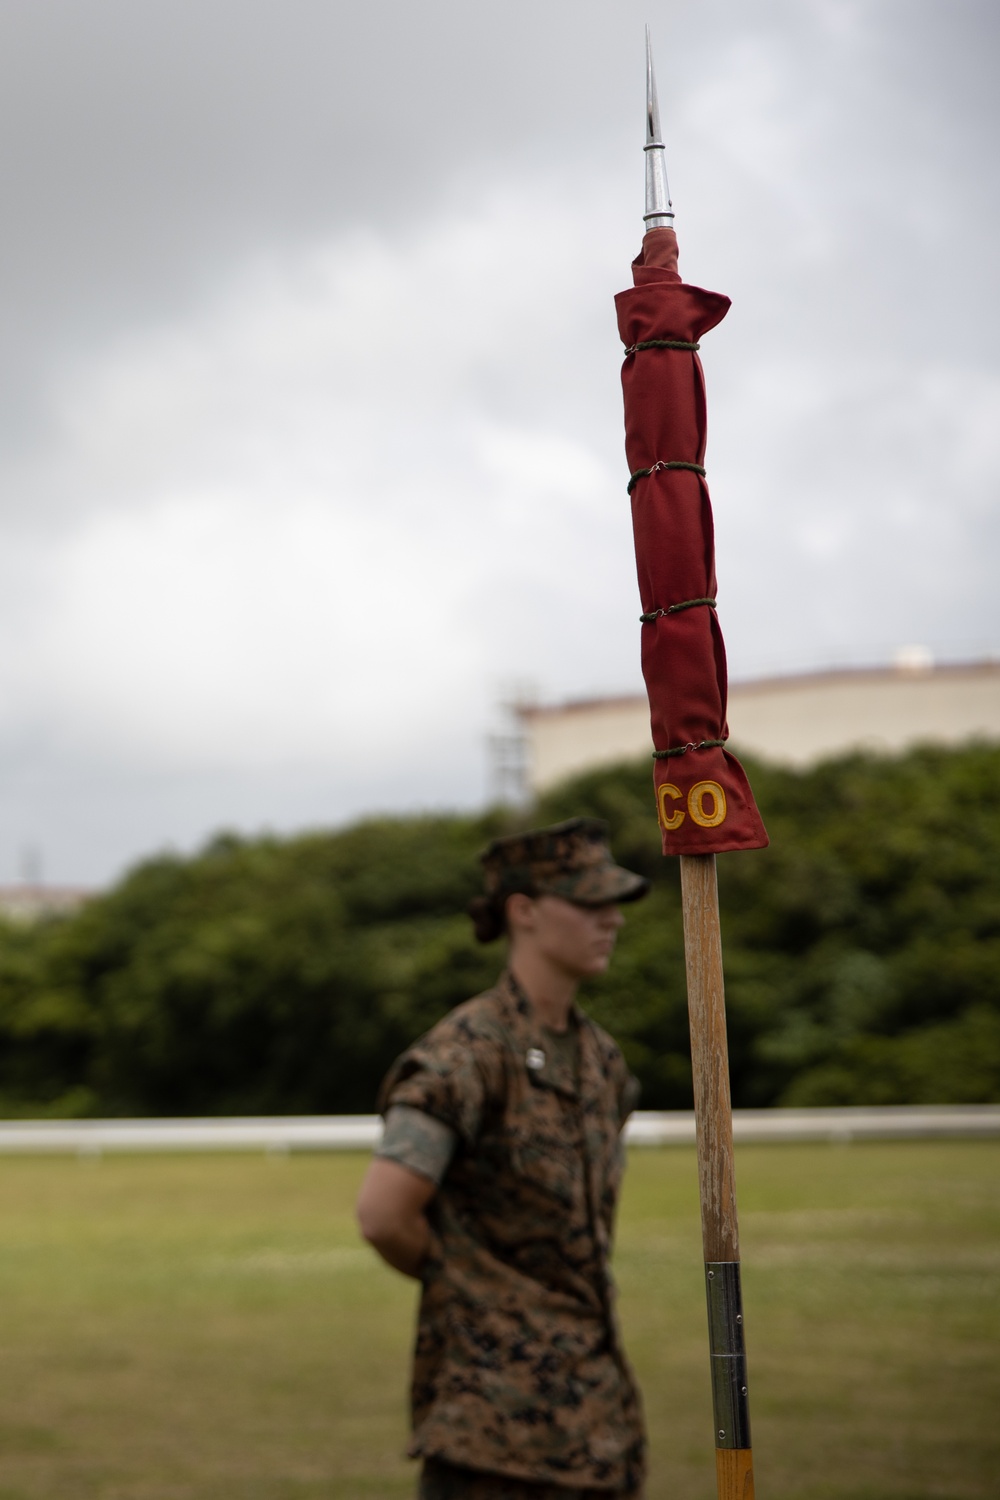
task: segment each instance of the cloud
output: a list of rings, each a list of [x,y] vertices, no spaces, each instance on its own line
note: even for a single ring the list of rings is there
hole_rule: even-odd
[[[392,237],[353,233],[254,263],[188,320],[130,334],[98,360],[66,374],[52,397],[57,440],[35,469],[20,470],[21,493],[34,493],[33,522],[19,519],[21,588],[7,599],[7,628],[22,644],[5,683],[8,722],[31,720],[81,752],[134,755],[152,766],[264,766],[288,759],[388,771],[401,744],[418,760],[465,757],[470,725],[484,731],[496,675],[528,665],[555,681],[575,675],[543,640],[545,620],[570,598],[584,642],[598,631],[607,608],[579,609],[580,595],[616,559],[626,593],[634,593],[620,478],[581,430],[565,431],[547,408],[546,389],[586,359],[589,288],[603,247],[556,280],[538,274],[538,242],[565,232],[567,208],[528,185]],[[591,681],[610,665],[597,648],[583,674]]]
[[[370,14],[303,1],[291,24],[267,7],[216,0],[195,9],[95,0],[85,23],[58,7],[5,20],[5,139],[28,144],[0,163],[10,222],[2,281],[12,332],[0,361],[9,443],[0,460],[0,868],[17,841],[43,838],[56,873],[92,875],[168,838],[190,841],[223,821],[249,826],[340,819],[366,809],[480,801],[487,780],[484,741],[502,683],[532,678],[547,698],[638,687],[637,628],[612,294],[626,283],[639,232],[642,8],[583,3],[492,12],[451,3]],[[957,656],[997,645],[997,311],[986,294],[998,224],[988,143],[996,112],[988,9],[836,0],[779,0],[761,10],[708,0],[655,37],[686,275],[734,295],[733,312],[703,348],[710,400],[709,473],[717,515],[721,614],[735,674],[884,658],[904,640]]]
[[[877,355],[867,359],[759,359],[728,392],[722,434],[718,420],[710,460],[719,536],[720,597],[733,671],[739,675],[841,662],[885,661],[903,640],[921,640],[943,657],[975,656],[998,649],[1000,626],[989,581],[1000,543],[996,501],[1000,485],[1000,379],[984,371],[951,365],[931,350],[922,364]]]
[[[413,763],[452,767],[453,786],[470,789],[469,752],[486,730],[498,681],[533,676],[550,696],[637,685],[633,572],[623,477],[611,291],[623,281],[616,236],[594,232],[606,186],[598,179],[587,194],[528,179],[394,233],[352,232],[252,261],[186,319],[130,332],[96,360],[67,369],[52,392],[54,442],[6,488],[16,501],[17,584],[2,609],[21,649],[6,671],[6,715],[86,754],[128,755],[153,768],[257,768],[319,762],[345,776],[388,774],[401,743]],[[712,395],[711,480],[719,514],[721,595],[734,670],[887,649],[903,638],[955,645],[989,629],[979,578],[999,471],[996,378],[928,352],[922,363],[778,341],[764,352],[718,333],[704,353]],[[575,253],[548,275],[554,253],[568,241]]]

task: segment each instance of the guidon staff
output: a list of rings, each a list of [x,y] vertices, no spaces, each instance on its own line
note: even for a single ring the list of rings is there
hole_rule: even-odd
[[[642,614],[642,665],[650,705],[654,755],[654,787],[664,855],[679,855],[680,862],[718,1493],[721,1500],[754,1500],[716,860],[717,852],[764,847],[769,842],[743,769],[727,749],[725,650],[716,611],[713,519],[705,469],[706,396],[698,353],[701,337],[725,317],[729,298],[683,282],[677,270],[678,255],[648,28],[646,46],[645,231],[642,250],[633,264],[633,287],[616,298],[619,329],[626,350],[622,373],[630,496]]]

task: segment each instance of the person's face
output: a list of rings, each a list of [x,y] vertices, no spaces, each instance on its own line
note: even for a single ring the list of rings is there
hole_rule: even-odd
[[[577,979],[603,974],[608,967],[618,933],[624,919],[617,905],[581,906],[557,896],[545,894],[535,898],[522,898],[514,931],[515,939],[520,935],[535,947],[538,954],[563,972]]]

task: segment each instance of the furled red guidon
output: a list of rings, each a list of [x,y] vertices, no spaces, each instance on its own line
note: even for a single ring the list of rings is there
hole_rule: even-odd
[[[725,747],[727,687],[725,648],[715,609],[716,590],[712,509],[705,477],[706,403],[703,374],[697,351],[700,337],[721,322],[730,305],[728,297],[683,283],[677,271],[677,242],[673,229],[657,228],[645,234],[642,253],[633,264],[634,287],[616,296],[619,330],[627,350],[622,373],[625,410],[625,437],[642,617],[642,666],[650,704],[654,754],[656,801],[665,854],[704,854],[766,846],[768,840],[744,770]]]

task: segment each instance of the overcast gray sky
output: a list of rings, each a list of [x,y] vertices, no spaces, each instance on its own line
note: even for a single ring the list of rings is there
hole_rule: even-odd
[[[996,580],[1000,571],[1000,330],[996,294],[998,13],[991,0],[699,0],[698,4],[550,0],[368,5],[264,0],[22,0],[0,9],[0,312],[0,881],[16,878],[33,850],[49,880],[105,881],[148,851],[192,847],[215,829],[326,825],[372,810],[477,804],[488,788],[485,742],[505,682],[530,679],[545,699],[641,688],[613,303],[642,235],[643,21],[652,25],[685,276],[734,297],[733,313],[703,346],[710,401],[709,477],[717,516],[721,616],[734,676],[886,660],[908,643],[960,660],[1000,649]]]

